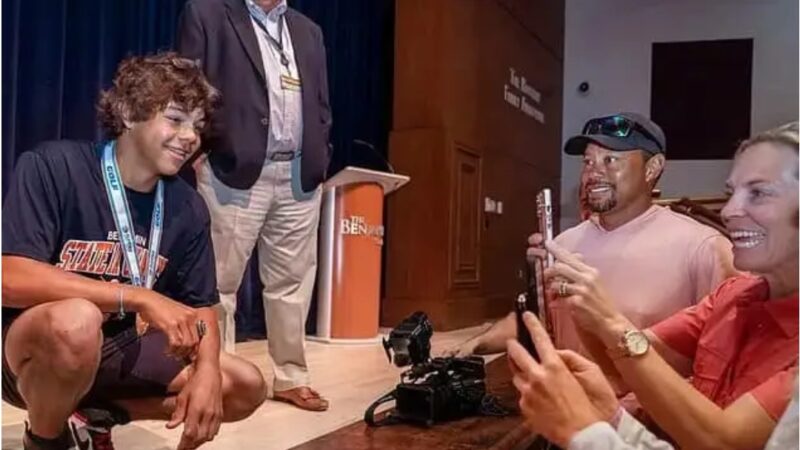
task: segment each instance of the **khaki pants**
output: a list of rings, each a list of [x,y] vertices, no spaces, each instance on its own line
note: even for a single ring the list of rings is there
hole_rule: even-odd
[[[220,299],[220,327],[224,350],[233,353],[235,340],[235,325],[236,297],[248,260],[257,243],[260,278],[264,286],[262,297],[268,333],[268,347],[275,364],[274,390],[279,391],[306,385],[310,383],[304,347],[305,325],[316,274],[317,260],[317,238],[321,193],[321,186],[298,201],[297,188],[293,192],[292,180],[293,168],[299,185],[299,158],[292,161],[266,163],[257,182],[249,190],[238,190],[225,185],[215,177],[207,161],[203,163],[197,175],[198,190],[207,203],[211,218],[211,229]]]

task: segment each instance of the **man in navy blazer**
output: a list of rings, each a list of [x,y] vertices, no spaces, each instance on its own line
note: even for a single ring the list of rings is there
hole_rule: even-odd
[[[210,130],[204,142],[208,157],[195,165],[198,189],[208,205],[212,220],[212,234],[221,304],[220,314],[223,343],[226,351],[234,352],[236,296],[247,262],[254,248],[258,249],[260,277],[264,285],[263,297],[268,333],[269,352],[275,363],[273,398],[291,403],[303,409],[325,411],[329,403],[311,388],[304,347],[305,324],[316,273],[317,235],[321,190],[330,157],[329,133],[332,121],[328,97],[326,54],[321,29],[308,18],[287,6],[286,0],[189,0],[182,11],[177,39],[177,51],[200,64],[210,83],[222,91],[222,105],[212,118]]]

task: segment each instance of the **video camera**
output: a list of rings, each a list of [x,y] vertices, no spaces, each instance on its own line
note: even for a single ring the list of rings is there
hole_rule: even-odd
[[[365,421],[371,426],[375,426],[404,421],[430,426],[437,422],[478,414],[486,396],[484,363],[482,358],[473,356],[464,358],[448,357],[430,358],[430,340],[434,331],[425,313],[419,311],[406,318],[390,332],[389,338],[383,340],[383,345],[389,360],[399,367],[404,367],[411,364],[411,368],[401,374],[401,381],[393,391],[377,400],[365,413]],[[396,410],[379,423],[374,421],[374,411],[380,404],[396,399]]]
[[[430,358],[430,342],[433,332],[432,326],[424,312],[418,311],[402,321],[401,323],[390,332],[388,340],[383,338],[383,345],[388,359],[398,367],[404,367],[410,364],[416,365],[426,363]]]

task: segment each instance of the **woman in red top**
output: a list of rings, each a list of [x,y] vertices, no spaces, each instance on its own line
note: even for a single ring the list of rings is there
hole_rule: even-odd
[[[725,188],[730,198],[722,211],[722,216],[734,245],[735,267],[750,274],[729,279],[699,303],[644,331],[637,330],[626,318],[614,310],[613,303],[600,283],[597,271],[553,242],[547,242],[546,247],[559,261],[547,274],[551,292],[568,302],[584,343],[608,376],[623,380],[657,424],[683,448],[726,449],[762,448],[790,399],[793,380],[797,371],[798,319],[798,124],[792,123],[755,136],[741,144]]]

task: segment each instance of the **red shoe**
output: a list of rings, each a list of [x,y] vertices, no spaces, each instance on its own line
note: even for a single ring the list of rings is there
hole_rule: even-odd
[[[77,449],[80,450],[115,450],[111,437],[111,427],[116,424],[110,421],[100,420],[93,420],[92,414],[84,410],[80,410],[72,414],[68,420],[68,425]]]

